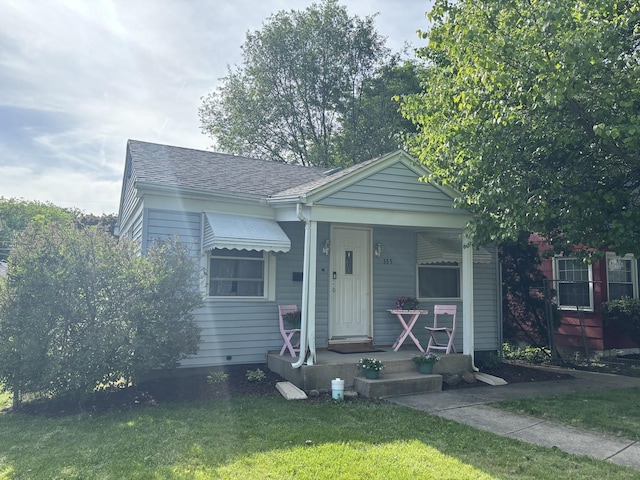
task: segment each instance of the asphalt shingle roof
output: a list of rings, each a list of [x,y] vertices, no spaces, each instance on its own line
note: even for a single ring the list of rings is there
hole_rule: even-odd
[[[325,169],[295,165],[213,152],[157,144],[133,140],[128,140],[128,147],[131,157],[133,171],[137,180],[161,186],[201,190],[205,192],[225,192],[239,194],[252,194],[265,197],[274,195],[279,192],[291,190],[306,184],[331,179],[324,174]]]
[[[274,197],[287,197],[301,195],[312,191],[337,180],[338,179],[357,171],[378,160],[377,158],[368,161],[362,162],[347,168],[335,172],[331,174],[326,174],[319,178],[306,183],[283,190],[272,196]]]

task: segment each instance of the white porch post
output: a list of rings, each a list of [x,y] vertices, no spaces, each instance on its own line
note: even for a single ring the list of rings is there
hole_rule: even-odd
[[[317,222],[311,221],[302,215],[299,209],[298,216],[305,221],[305,229],[303,267],[303,274],[301,316],[300,350],[298,360],[292,364],[293,369],[301,367],[304,363],[307,352],[309,350],[308,364],[313,365],[316,360],[315,337],[315,306],[316,276],[317,226]]]
[[[316,324],[315,320],[316,304],[316,284],[317,262],[317,221],[309,221],[309,256],[308,267],[304,273],[304,277],[308,278],[305,290],[307,299],[307,303],[305,311],[307,312],[307,336],[309,351],[309,356],[307,360],[307,364],[312,365],[316,363]]]
[[[462,307],[463,313],[463,353],[467,355],[471,355],[472,361],[472,365],[475,365],[474,360],[474,300],[473,291],[474,287],[473,282],[473,246],[464,247],[471,243],[471,239],[463,232],[462,242],[463,243],[462,254],[462,297],[463,303]]]

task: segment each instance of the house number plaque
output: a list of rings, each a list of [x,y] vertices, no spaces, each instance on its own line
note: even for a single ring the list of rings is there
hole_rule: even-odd
[[[345,274],[353,274],[353,251],[347,251],[349,250],[345,251]]]

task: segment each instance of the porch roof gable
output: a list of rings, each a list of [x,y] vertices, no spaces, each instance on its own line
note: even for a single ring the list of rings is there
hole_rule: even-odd
[[[318,202],[339,191],[347,188],[366,178],[384,170],[394,164],[401,164],[413,172],[417,183],[419,178],[427,177],[431,174],[430,170],[415,161],[412,157],[402,150],[399,150],[374,159],[356,164],[348,168],[334,172],[327,172],[321,177],[310,182],[304,183],[281,191],[272,195],[268,199],[269,203],[296,202],[301,200],[308,204]],[[428,184],[452,201],[460,195],[455,189],[445,186],[430,183]]]

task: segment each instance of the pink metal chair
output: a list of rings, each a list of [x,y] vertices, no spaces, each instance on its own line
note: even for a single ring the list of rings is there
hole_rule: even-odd
[[[456,352],[454,343],[454,339],[456,330],[456,315],[457,305],[434,305],[434,322],[433,327],[425,327],[430,335],[429,341],[426,352],[437,351],[444,351],[447,355],[453,350],[454,354]],[[442,315],[452,315],[452,320],[451,327],[442,326],[438,326],[438,317]],[[447,337],[446,342],[440,341],[438,339],[438,334],[442,340],[444,337],[444,333]]]
[[[285,325],[284,316],[288,313],[292,313],[298,311],[297,305],[278,305],[279,313],[279,322],[280,332],[283,338],[284,343],[280,352],[280,356],[284,354],[285,350],[289,351],[292,357],[296,358],[296,352],[300,352],[299,343],[292,344],[292,339],[296,333],[300,334],[301,330],[300,328],[289,328]]]

